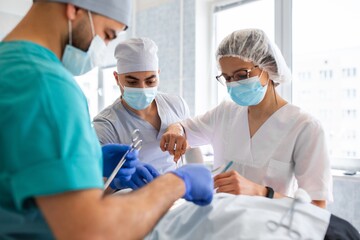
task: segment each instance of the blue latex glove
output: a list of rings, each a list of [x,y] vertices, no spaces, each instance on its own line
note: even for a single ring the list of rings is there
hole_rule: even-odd
[[[187,164],[182,167],[177,169],[171,172],[180,177],[185,183],[186,191],[183,197],[188,201],[194,202],[195,204],[203,206],[211,203],[213,196],[213,191],[214,185],[212,177],[210,172],[204,165],[200,164]]]
[[[140,188],[153,180],[160,175],[158,171],[152,166],[149,164],[144,163],[139,161],[135,167],[136,168],[135,173],[134,173],[129,181],[125,181],[120,179],[117,179],[114,183],[117,189],[131,188],[134,190]]]
[[[118,144],[109,144],[102,146],[103,160],[103,177],[108,178],[119,162],[125,153],[130,149],[130,145]],[[138,151],[134,150],[127,155],[125,162],[118,172],[114,179],[110,185],[111,188],[116,189],[116,185],[113,184],[118,181],[129,181],[134,173],[135,173],[136,167],[139,162],[138,157]]]

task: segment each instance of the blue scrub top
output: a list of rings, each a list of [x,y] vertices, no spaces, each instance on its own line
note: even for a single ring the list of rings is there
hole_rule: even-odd
[[[0,239],[52,239],[53,237],[48,227],[34,201],[34,197],[58,194],[71,191],[95,188],[103,188],[102,173],[102,158],[100,145],[94,130],[91,125],[86,99],[73,77],[63,66],[61,62],[54,53],[39,45],[24,41],[0,42],[0,144],[1,148],[0,155]]]

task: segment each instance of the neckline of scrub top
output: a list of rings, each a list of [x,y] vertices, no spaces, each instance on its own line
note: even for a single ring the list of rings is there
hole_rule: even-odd
[[[162,111],[159,111],[159,101],[158,96],[157,94],[154,100],[156,104],[157,112],[159,116],[161,123],[159,131],[151,124],[147,121],[143,119],[135,113],[131,111],[131,110],[124,106],[121,100],[121,98],[119,98],[119,100],[121,108],[125,109],[125,111],[133,117],[137,119],[139,121],[146,124],[148,129],[150,129],[156,131],[156,139],[159,139],[160,133],[164,127],[162,117]]]
[[[264,159],[271,156],[283,139],[284,135],[288,134],[290,129],[296,121],[294,121],[297,115],[297,111],[293,111],[292,105],[288,103],[282,107],[275,112],[262,126],[261,130],[259,129],[255,135],[250,140],[250,149],[253,161],[257,162],[261,159]],[[258,151],[260,149],[263,151]],[[266,139],[266,141],[263,140]]]
[[[272,119],[273,119],[279,114],[283,111],[285,111],[282,109],[286,109],[289,104],[290,103],[286,103],[286,104],[278,109],[269,116],[266,120],[257,130],[251,138],[250,133],[250,129],[248,117],[248,107],[246,107],[246,118],[247,132],[248,136],[251,141],[258,137],[256,136],[261,135],[261,133],[266,126],[267,125],[268,125],[270,121],[271,124]]]

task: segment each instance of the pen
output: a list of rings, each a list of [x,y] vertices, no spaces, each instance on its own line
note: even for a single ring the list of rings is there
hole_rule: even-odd
[[[233,161],[230,161],[222,171],[221,173],[225,173],[231,166],[233,163]]]

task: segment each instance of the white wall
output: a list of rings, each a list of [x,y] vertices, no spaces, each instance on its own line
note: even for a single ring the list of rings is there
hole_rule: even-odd
[[[26,13],[30,8],[32,4],[32,0],[0,0],[0,39],[3,39],[16,25]]]

